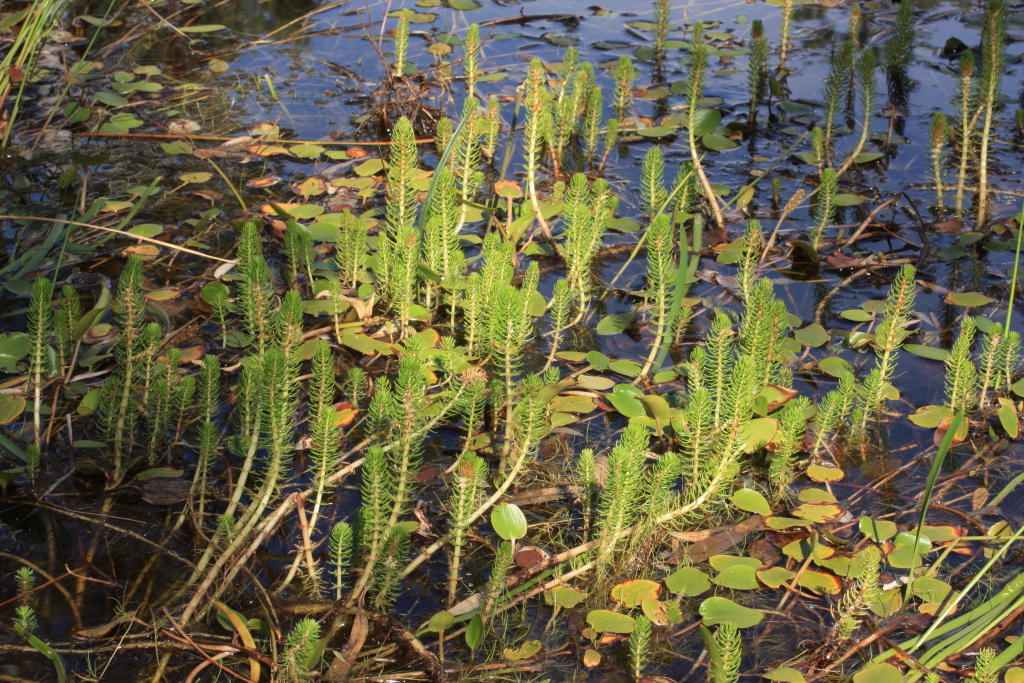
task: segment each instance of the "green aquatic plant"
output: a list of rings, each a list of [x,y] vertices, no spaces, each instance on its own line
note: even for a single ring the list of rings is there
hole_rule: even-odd
[[[674,246],[672,226],[668,216],[661,214],[655,218],[648,230],[647,237],[647,285],[650,295],[652,310],[651,318],[655,331],[649,355],[642,368],[641,375],[646,375],[652,367],[655,358],[670,327],[672,313],[671,306],[675,285],[676,265],[673,258]]]
[[[867,614],[870,604],[876,601],[879,590],[880,562],[881,556],[877,546],[869,545],[857,554],[860,561],[860,570],[856,575],[853,585],[847,588],[834,612],[835,621],[830,636],[842,645],[849,642]]]
[[[304,618],[297,623],[289,633],[282,649],[278,663],[282,680],[291,683],[306,683],[311,680],[311,672],[310,659],[315,651],[320,634],[320,626],[314,619]]]
[[[635,620],[635,626],[629,640],[630,660],[634,680],[638,682],[642,680],[643,672],[651,655],[652,623],[645,615],[638,615]]]
[[[906,72],[912,62],[915,37],[913,10],[913,0],[901,0],[896,13],[891,36],[886,49],[886,73],[889,86],[890,98],[893,102],[899,104],[906,100],[905,88]]]
[[[256,221],[248,221],[242,226],[237,251],[238,266],[241,280],[239,299],[245,332],[254,340],[259,354],[263,354],[271,340],[272,334],[272,323],[275,307],[275,298],[273,293],[269,269],[263,254],[259,233],[261,228]]]
[[[448,603],[449,608],[455,604],[460,574],[461,556],[471,517],[478,507],[482,497],[482,488],[486,480],[487,466],[483,459],[472,453],[464,453],[456,465],[451,487],[452,491],[450,504],[451,558],[449,562]],[[483,387],[483,382],[478,380],[477,385]]]
[[[464,56],[463,61],[463,73],[467,91],[467,102],[475,101],[475,88],[481,74],[479,63],[481,48],[481,40],[479,30],[479,25],[474,23],[469,26],[463,39]],[[441,145],[442,149],[447,145]]]
[[[963,210],[963,201],[968,165],[973,152],[973,139],[976,132],[974,118],[977,99],[977,77],[975,71],[975,60],[972,52],[968,50],[964,52],[959,61],[956,85],[956,102],[959,118],[958,141],[959,153],[959,163],[956,196],[956,211],[959,216]]]
[[[653,216],[660,210],[667,196],[664,179],[664,159],[660,146],[652,146],[645,155],[641,168],[640,190],[642,206],[648,215]]]
[[[402,334],[406,334],[417,294],[418,272],[416,265],[421,253],[421,236],[415,225],[419,192],[416,186],[418,164],[414,132],[408,118],[402,117],[396,124],[393,132],[388,177],[386,228],[378,242],[376,275],[388,297]]]
[[[790,45],[790,36],[795,0],[783,0],[782,4],[780,28],[779,59],[779,65],[780,69],[784,67],[786,62]]]
[[[738,683],[743,654],[742,638],[734,622],[727,621],[720,624],[713,635],[705,625],[700,626],[700,633],[705,645],[708,654],[711,679],[714,683]]]
[[[977,401],[977,377],[976,368],[971,356],[971,351],[974,341],[976,326],[974,318],[967,315],[962,322],[960,332],[946,360],[946,404],[952,412],[968,412],[974,409]]]
[[[671,4],[670,0],[654,0],[654,27],[652,33],[652,44],[655,55],[655,62],[660,63],[664,61],[667,55],[667,49],[666,45],[671,19]]]
[[[936,200],[941,209],[943,203],[943,184],[945,164],[948,156],[946,147],[951,131],[945,114],[935,113],[932,118],[929,132],[931,169],[936,191]]]
[[[981,121],[978,173],[978,224],[983,226],[988,213],[988,166],[993,122],[1001,92],[1006,60],[1005,53],[1005,43],[1007,19],[1003,0],[990,0],[986,4],[982,32],[978,106],[980,110],[973,116]]]
[[[645,488],[646,461],[649,434],[645,427],[631,423],[608,455],[605,480],[600,493],[597,513],[599,538],[596,560],[600,577],[605,576],[619,543],[621,533],[635,524],[639,517],[643,505],[642,494]]]
[[[615,87],[612,105],[612,111],[617,119],[621,120],[628,116],[632,98],[632,90],[636,75],[636,70],[629,55],[621,55],[617,64],[610,74],[615,83]]]
[[[855,45],[851,42],[844,42],[837,48],[832,57],[828,73],[825,78],[823,96],[825,107],[823,127],[823,141],[822,145],[823,153],[819,158],[819,173],[831,165],[831,154],[833,133],[837,119],[841,112],[845,96],[848,91],[853,80],[855,56]]]
[[[692,28],[693,44],[690,67],[685,86],[685,92],[687,96],[687,119],[688,141],[692,162],[704,192],[705,199],[710,206],[717,226],[721,228],[724,222],[717,197],[703,169],[696,132],[701,124],[704,110],[701,108],[708,68],[708,52],[703,33],[703,22],[697,21]]]
[[[27,334],[29,343],[28,366],[28,384],[32,391],[33,401],[32,415],[33,423],[33,441],[37,450],[41,452],[43,439],[42,422],[42,394],[45,381],[51,373],[53,366],[50,354],[50,340],[53,327],[53,311],[52,307],[53,285],[49,279],[37,278],[34,282],[29,303],[27,327]]]
[[[756,120],[758,105],[765,100],[768,80],[768,59],[770,52],[770,45],[767,37],[764,32],[763,24],[760,19],[755,19],[752,24],[750,46],[750,54],[748,60],[748,86],[750,97],[748,124],[753,125]]]
[[[825,168],[821,174],[821,183],[819,187],[817,212],[818,216],[818,222],[811,234],[811,243],[815,251],[819,248],[825,232],[834,223],[836,208],[836,197],[838,192],[836,172],[830,168]]]
[[[408,52],[409,34],[410,30],[409,23],[409,11],[400,11],[399,17],[393,40],[395,61],[390,76],[400,78],[404,76]]]
[[[865,146],[870,136],[871,123],[875,114],[875,106],[877,91],[876,59],[875,54],[871,49],[864,49],[859,55],[856,61],[854,77],[854,84],[860,99],[859,135],[856,144],[839,169],[836,175],[841,175],[860,159]]]

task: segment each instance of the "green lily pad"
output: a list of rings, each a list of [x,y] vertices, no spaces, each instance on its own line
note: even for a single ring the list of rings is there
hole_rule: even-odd
[[[699,595],[707,591],[711,586],[710,578],[704,571],[691,567],[682,567],[664,579],[664,583],[669,590],[687,597]]]
[[[712,597],[703,601],[698,610],[703,619],[704,624],[708,626],[728,622],[733,624],[738,628],[747,628],[759,624],[764,618],[764,614],[759,611],[742,606],[726,598],[718,597]]]

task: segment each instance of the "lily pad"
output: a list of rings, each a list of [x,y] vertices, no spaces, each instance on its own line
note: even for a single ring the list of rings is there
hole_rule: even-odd
[[[733,624],[738,628],[747,628],[759,624],[764,618],[764,614],[759,611],[742,606],[726,598],[718,597],[712,597],[703,601],[698,610],[703,619],[704,624],[708,626],[728,622]]]
[[[711,586],[710,578],[706,573],[693,567],[682,567],[664,579],[664,583],[669,590],[687,597],[699,595],[707,591]]]
[[[627,615],[599,609],[590,611],[587,615],[586,620],[589,625],[598,633],[612,632],[613,633],[625,634],[632,633],[636,625],[635,619]]]
[[[745,511],[763,515],[770,515],[772,511],[770,506],[764,496],[758,492],[750,489],[740,489],[730,499],[734,506]]]

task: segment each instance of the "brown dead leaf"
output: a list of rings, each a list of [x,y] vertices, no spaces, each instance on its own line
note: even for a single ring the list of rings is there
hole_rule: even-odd
[[[692,565],[707,561],[711,556],[723,553],[742,541],[752,532],[764,528],[762,515],[754,515],[730,527],[715,531],[708,538],[695,542],[686,548],[678,555],[674,553],[665,562],[677,564],[684,558],[688,558]]]
[[[837,268],[861,268],[867,265],[878,263],[878,259],[876,255],[872,254],[864,257],[853,257],[838,253],[829,254],[824,260],[830,267]]]
[[[957,234],[963,230],[966,226],[966,224],[963,220],[954,218],[936,222],[933,224],[935,228],[941,232],[948,234]]]
[[[152,505],[174,505],[187,499],[191,490],[192,485],[190,481],[176,478],[156,477],[140,482],[137,486],[143,500]]]
[[[328,674],[325,678],[329,680],[341,681],[346,679],[354,663],[364,644],[368,634],[368,620],[363,610],[359,609],[356,613],[347,643],[341,652],[332,651],[335,657],[330,666]]]

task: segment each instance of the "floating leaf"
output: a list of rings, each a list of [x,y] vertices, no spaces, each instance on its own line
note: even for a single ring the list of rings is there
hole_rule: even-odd
[[[589,625],[598,633],[612,632],[613,633],[625,634],[632,633],[635,628],[636,624],[635,620],[630,616],[600,609],[590,611],[587,615],[586,620]]]
[[[794,337],[802,344],[811,347],[819,347],[828,343],[831,338],[827,331],[820,324],[812,324],[794,332]]]
[[[591,648],[586,648],[584,651],[583,663],[585,667],[590,668],[596,667],[600,664],[602,656],[599,652]]]
[[[721,111],[714,109],[700,109],[696,112],[694,126],[692,131],[695,137],[702,137],[714,131],[719,125],[722,119],[722,115]]]
[[[586,594],[571,588],[564,586],[559,586],[545,593],[545,601],[549,604],[557,606],[566,609],[571,608],[586,598]]]
[[[774,567],[770,569],[762,571],[757,571],[756,575],[759,580],[767,586],[774,589],[781,587],[784,583],[794,577],[796,573],[783,567]]]
[[[664,626],[679,623],[682,619],[682,611],[677,603],[661,601],[653,598],[648,597],[641,600],[641,608],[645,615],[655,624]]]
[[[797,499],[803,502],[825,502],[832,503],[837,501],[834,495],[825,490],[816,488],[809,488],[800,492]]]
[[[833,503],[819,502],[811,502],[802,504],[793,510],[791,514],[795,517],[811,520],[816,523],[829,523],[834,522],[844,515],[846,511],[838,505]]]
[[[864,152],[855,157],[855,163],[868,163],[876,160],[881,158],[885,155],[880,152]]]
[[[620,602],[627,608],[632,608],[640,605],[644,598],[651,598],[658,599],[660,592],[660,584],[653,581],[642,579],[637,579],[618,584],[611,589],[611,597],[613,601]]]
[[[898,529],[896,524],[887,520],[876,520],[870,517],[864,517],[859,521],[858,529],[873,541],[878,543],[886,541],[896,535]]]
[[[14,421],[23,413],[27,404],[27,400],[24,396],[12,394],[0,394],[0,424],[8,424]]]
[[[835,200],[835,205],[839,207],[855,206],[864,202],[868,198],[858,195],[841,193],[836,195]]]
[[[659,138],[672,136],[678,134],[675,129],[667,127],[655,127],[638,130],[635,133],[643,137],[654,138]]]
[[[853,367],[847,360],[836,357],[828,357],[818,361],[818,368],[827,375],[834,377],[841,377],[848,372],[853,372]]]
[[[770,515],[772,511],[770,506],[764,496],[758,492],[753,490],[744,488],[736,492],[730,499],[734,506],[745,511],[763,515]]]
[[[951,293],[946,296],[946,301],[953,304],[966,307],[976,307],[988,305],[995,300],[990,297],[986,296],[978,292],[962,292],[958,293]]]
[[[949,355],[949,351],[944,349],[916,344],[905,344],[901,348],[913,354],[925,358],[944,362]]]
[[[428,629],[434,632],[444,631],[454,624],[454,616],[451,612],[443,611],[433,615],[428,622]]]
[[[484,635],[484,630],[481,615],[476,613],[472,618],[467,626],[464,636],[467,645],[473,651],[482,643]]]
[[[180,31],[187,34],[216,32],[228,28],[224,25],[220,24],[207,24],[205,25],[198,25],[179,27]]]
[[[774,437],[778,430],[778,421],[772,418],[757,418],[748,422],[744,427],[740,437],[743,444],[744,452],[751,453],[767,445]]]
[[[635,377],[639,375],[642,368],[639,364],[634,361],[624,360],[617,360],[609,363],[609,369],[617,373],[630,377]]]
[[[807,475],[811,480],[819,482],[826,482],[839,481],[843,479],[845,475],[842,469],[830,466],[813,465],[808,467],[807,471]]]
[[[881,663],[863,670],[853,676],[853,683],[903,683],[903,676],[899,669],[892,665],[887,663]]]
[[[711,150],[718,151],[726,151],[736,149],[739,145],[734,141],[717,132],[713,132],[703,136],[701,139],[703,146]]]
[[[707,626],[729,622],[733,624],[738,628],[745,628],[757,625],[763,620],[764,614],[760,611],[741,606],[729,599],[720,597],[712,597],[703,601],[698,610]]]
[[[760,588],[754,568],[746,565],[734,565],[720,572],[712,581],[718,585],[736,590],[755,590]]]
[[[503,653],[506,659],[515,662],[530,658],[534,656],[540,652],[542,648],[541,642],[537,640],[527,640],[519,648],[515,649],[508,648],[504,649]]]
[[[953,415],[953,410],[945,406],[937,405],[921,407],[913,414],[909,416],[909,420],[916,425],[927,428],[934,429],[941,425]]]
[[[810,569],[805,569],[796,581],[802,587],[817,593],[830,594],[838,594],[842,588],[842,582],[835,576],[829,573],[819,571]]]
[[[597,323],[596,330],[599,335],[613,335],[623,332],[632,322],[636,315],[636,310],[631,310],[627,312],[608,315],[605,316]]]
[[[691,567],[682,567],[664,579],[664,583],[669,590],[687,597],[699,595],[707,591],[711,586],[710,578],[704,571]]]
[[[784,683],[805,683],[805,679],[802,673],[798,670],[791,667],[780,667],[763,674],[763,678],[769,680]]]
[[[814,523],[808,520],[790,518],[773,515],[764,519],[765,526],[774,530],[783,530],[795,527],[806,527]]]
[[[642,403],[636,397],[622,394],[613,393],[605,395],[607,399],[618,412],[627,417],[632,418],[646,417],[646,411]]]
[[[525,516],[518,506],[508,503],[502,503],[495,507],[491,513],[490,520],[495,532],[505,540],[523,538],[527,531],[527,524]]]

